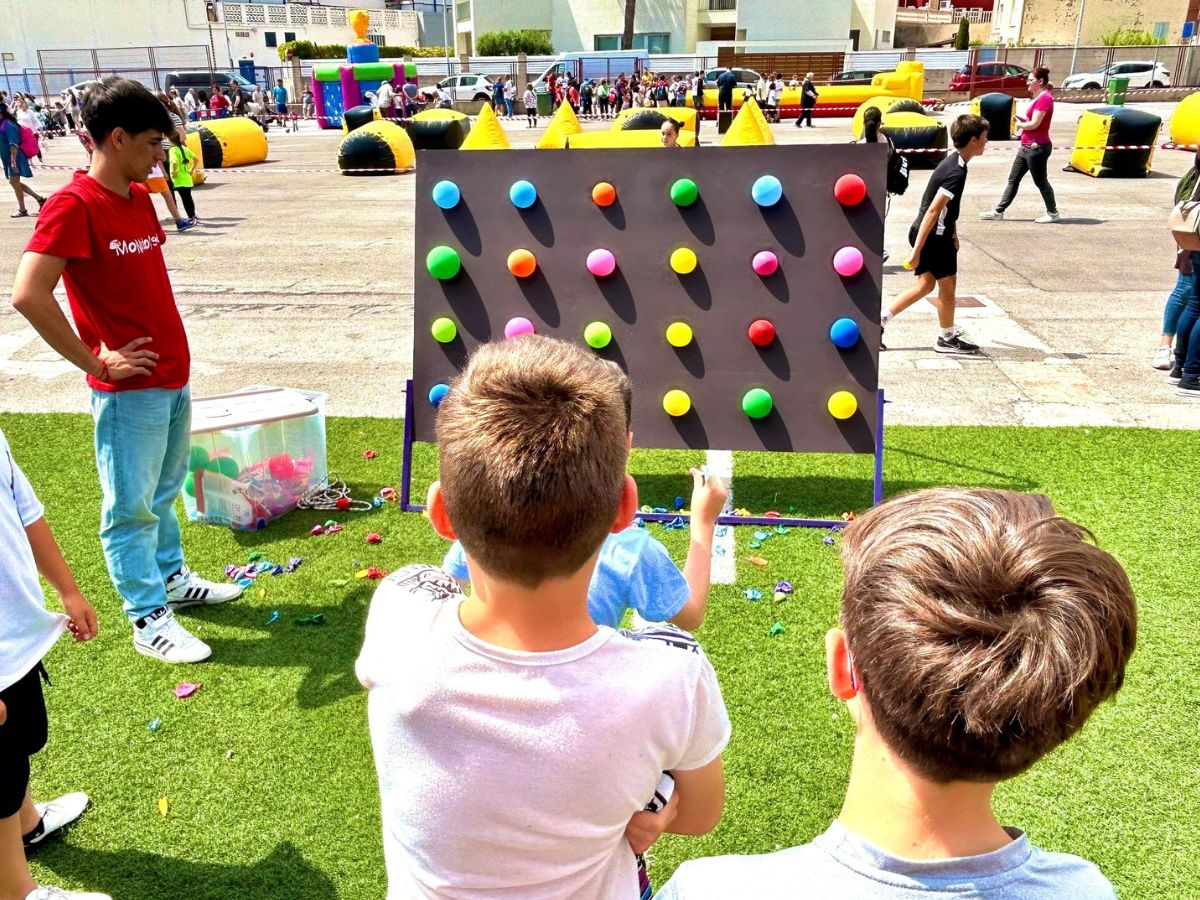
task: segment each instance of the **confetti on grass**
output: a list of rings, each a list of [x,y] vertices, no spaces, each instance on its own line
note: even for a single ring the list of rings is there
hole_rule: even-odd
[[[185,683],[179,683],[173,691],[177,699],[186,699],[194,695],[202,686],[196,683]]]
[[[783,634],[785,630],[784,626],[782,622],[776,621],[770,628],[768,634],[773,637]]]

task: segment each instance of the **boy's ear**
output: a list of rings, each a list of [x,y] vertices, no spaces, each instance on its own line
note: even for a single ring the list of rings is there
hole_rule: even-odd
[[[457,536],[448,516],[445,506],[444,499],[440,485],[440,481],[435,481],[428,487],[426,513],[435,532],[440,536],[448,540],[456,540]]]
[[[846,701],[858,696],[858,680],[853,668],[853,662],[844,632],[836,627],[828,630],[825,637],[827,678],[830,692],[840,700]]]
[[[638,495],[636,482],[631,475],[625,474],[621,498],[616,519],[611,529],[611,533],[617,533],[631,526],[638,509]]]

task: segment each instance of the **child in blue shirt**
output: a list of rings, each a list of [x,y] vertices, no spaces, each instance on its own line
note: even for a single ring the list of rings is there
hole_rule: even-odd
[[[627,609],[632,609],[646,621],[669,622],[692,632],[702,624],[707,609],[713,541],[716,523],[727,499],[727,489],[719,478],[691,468],[693,483],[690,510],[690,543],[684,571],[680,572],[663,545],[645,529],[634,526],[611,535],[604,541],[588,592],[588,610],[595,624],[618,628]],[[443,568],[465,588],[469,580],[467,559],[460,542],[454,541],[443,561]],[[631,418],[631,385],[622,372],[627,427]]]

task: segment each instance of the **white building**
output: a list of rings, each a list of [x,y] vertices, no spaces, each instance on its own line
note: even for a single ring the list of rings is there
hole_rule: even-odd
[[[716,56],[716,46],[737,44],[749,52],[810,52],[892,48],[897,0],[637,0],[634,47],[656,53],[693,53]],[[515,29],[548,29],[556,52],[618,50],[624,19],[624,0],[456,0],[454,7],[458,53],[474,54],[476,36],[488,32]]]
[[[72,60],[70,66],[87,64],[89,52],[95,49],[100,67],[110,71],[126,64],[132,69],[143,69],[147,54],[113,52],[121,48],[153,47],[163,68],[199,68],[201,60],[193,53],[176,52],[173,59],[172,48],[210,46],[216,68],[236,67],[238,59],[253,57],[260,66],[280,66],[277,46],[293,39],[326,44],[347,43],[355,37],[346,20],[347,7],[369,9],[371,20],[368,37],[379,44],[416,46],[418,42],[418,12],[384,8],[384,0],[322,0],[321,4],[281,2],[212,2],[216,23],[210,21],[204,0],[0,0],[0,52],[9,74],[39,67],[38,51],[84,50],[80,54],[46,54],[46,60]]]

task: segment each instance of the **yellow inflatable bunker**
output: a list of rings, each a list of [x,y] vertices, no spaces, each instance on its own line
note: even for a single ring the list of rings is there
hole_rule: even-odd
[[[415,151],[412,142],[404,128],[389,120],[376,120],[357,128],[344,137],[339,145],[337,163],[343,174],[393,174],[413,168],[415,161]]]
[[[555,113],[542,137],[537,142],[536,149],[565,149],[568,137],[580,134],[583,130],[576,115],[569,104],[563,103]]]
[[[1145,177],[1151,170],[1154,147],[1163,121],[1158,115],[1121,106],[1106,106],[1086,110],[1079,118],[1074,148],[1070,157],[1070,168],[1093,177]],[[1147,149],[1121,150],[1109,150],[1105,147],[1140,145]]]
[[[871,108],[878,108],[886,119],[887,113],[911,112],[926,115],[928,110],[918,101],[911,98],[897,98],[893,96],[880,96],[873,97],[862,103],[854,113],[852,128],[855,139],[861,139],[863,131],[863,122],[866,111]]]
[[[670,107],[651,109],[633,107],[624,110],[616,116],[611,126],[612,130],[619,130],[627,128],[633,130],[635,126],[627,126],[626,124],[631,118],[641,117],[646,113],[654,113],[674,120],[680,124],[681,130],[696,131],[697,111],[689,107]],[[654,129],[661,128],[661,121],[654,125]]]
[[[267,140],[262,128],[251,119],[244,117],[231,117],[222,119],[206,120],[189,128],[188,146],[202,161],[205,168],[229,168],[261,162],[267,158]]]
[[[1175,144],[1186,145],[1200,145],[1200,91],[1189,95],[1178,104],[1171,118],[1170,125],[1170,138]]]
[[[721,146],[749,146],[772,145],[776,142],[767,122],[756,101],[751,100],[741,106],[721,142]]]
[[[898,111],[884,114],[881,131],[889,137],[898,150],[922,151],[906,153],[910,169],[932,169],[947,156],[948,136],[946,125],[936,119],[921,113]]]
[[[660,132],[645,130],[627,130],[611,131],[587,132],[568,136],[566,145],[567,149],[593,149],[643,147],[662,147]],[[678,147],[696,147],[696,135],[694,131],[681,130],[678,139]]]
[[[512,149],[508,138],[490,105],[483,105],[474,126],[460,147],[459,150],[491,150]]]

